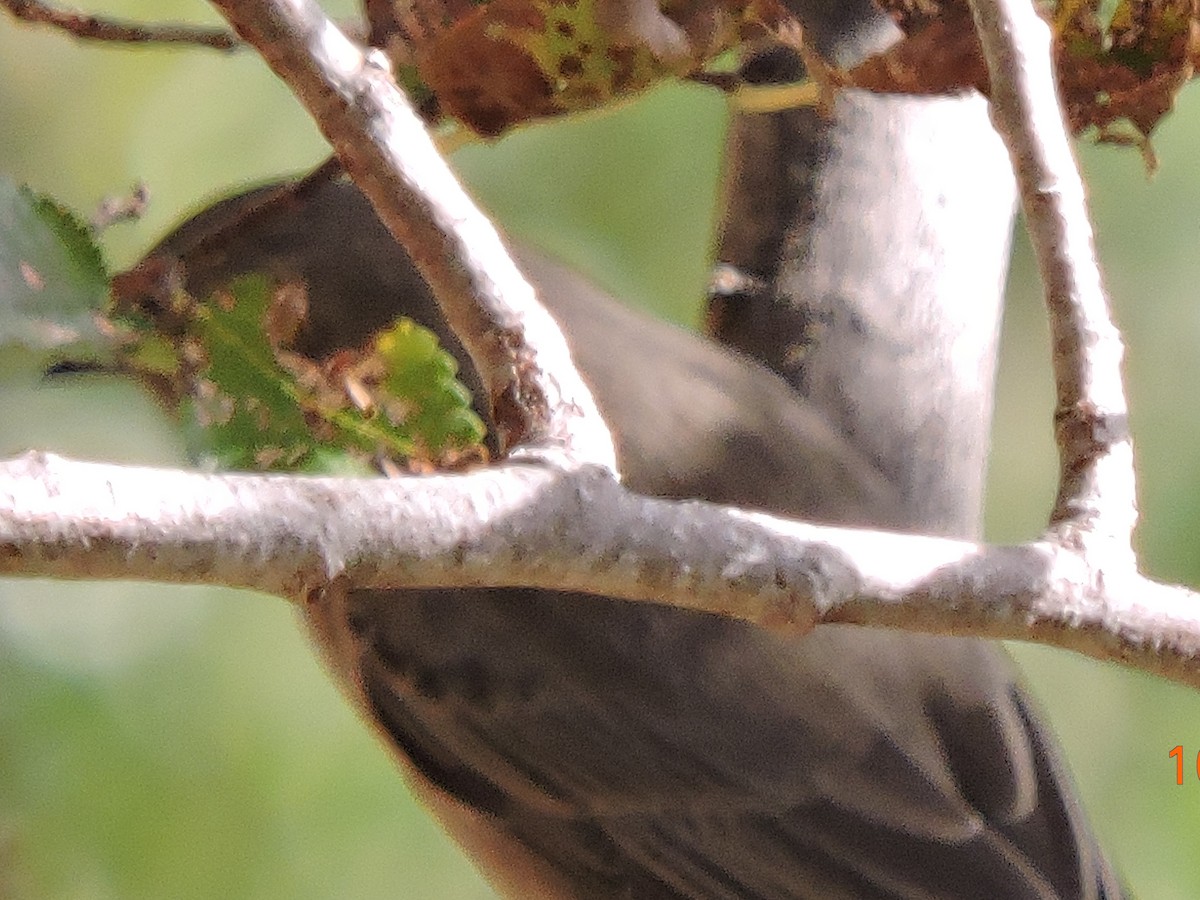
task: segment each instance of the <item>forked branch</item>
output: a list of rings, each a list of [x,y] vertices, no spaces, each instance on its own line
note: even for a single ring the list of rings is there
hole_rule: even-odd
[[[352,587],[525,586],[582,591],[715,611],[801,632],[828,621],[946,633],[1036,640],[1127,663],[1200,688],[1200,597],[1184,588],[1161,586],[1138,574],[1129,542],[1135,521],[1133,468],[1120,375],[1121,342],[1109,320],[1082,189],[1053,91],[1048,36],[1027,0],[971,0],[992,70],[994,114],[1018,169],[1029,225],[1043,271],[1053,325],[1063,475],[1053,525],[1042,539],[1016,547],[993,547],[936,538],[821,527],[704,503],[659,501],[629,493],[611,476],[612,446],[555,328],[485,218],[469,203],[380,60],[349,42],[309,0],[216,0],[245,39],[255,44],[311,110],[353,176],[415,259],[477,363],[517,456],[528,450],[537,464],[513,460],[470,474],[371,480],[208,475],[81,464],[35,454],[0,465],[0,573],[68,577],[121,577],[250,587],[300,599],[338,578]]]

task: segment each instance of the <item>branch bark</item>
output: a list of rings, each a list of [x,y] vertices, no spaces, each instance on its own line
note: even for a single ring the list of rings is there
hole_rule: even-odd
[[[1026,221],[1041,276],[1050,324],[1057,395],[1056,436],[1060,454],[1060,485],[1051,519],[1061,540],[1102,539],[1107,551],[1120,553],[1118,565],[1136,567],[1131,540],[1137,517],[1133,449],[1122,377],[1123,341],[1113,321],[1097,255],[1085,191],[1057,93],[1050,28],[1028,0],[970,0],[989,70],[992,118],[1010,153],[1017,177]]]
[[[6,8],[15,18],[29,23],[46,25],[80,39],[117,43],[150,44],[201,47],[226,52],[243,49],[246,45],[230,32],[223,29],[175,24],[151,24],[124,22],[55,7],[37,0],[0,0],[0,7]]]
[[[247,587],[303,601],[337,579],[357,589],[515,585],[595,593],[716,612],[802,633],[821,623],[849,623],[946,634],[1042,641],[1102,659],[1114,659],[1200,688],[1200,596],[1139,578],[1099,585],[1085,556],[1052,540],[1001,548],[941,538],[814,525],[702,502],[658,500],[631,494],[600,470],[565,471],[552,466],[506,463],[467,475],[415,476],[378,480],[204,474],[83,463],[35,453],[0,465],[0,573],[73,578],[128,578]]]

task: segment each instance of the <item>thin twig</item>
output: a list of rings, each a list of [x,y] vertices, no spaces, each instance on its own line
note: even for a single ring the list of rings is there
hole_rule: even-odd
[[[613,444],[591,396],[576,372],[564,337],[510,257],[497,232],[456,181],[410,103],[396,85],[381,53],[365,51],[346,37],[312,0],[213,0],[242,37],[256,47],[307,108],[378,215],[407,250],[472,358],[489,395],[502,449],[517,448],[522,455],[549,453],[562,463],[592,463],[616,472]]]
[[[25,22],[47,25],[81,39],[120,43],[151,44],[172,44],[206,48],[227,52],[243,49],[245,45],[236,35],[223,28],[175,24],[152,24],[125,22],[55,7],[37,0],[0,0],[0,6],[7,9],[14,17]]]
[[[1050,28],[1028,0],[970,0],[989,70],[992,118],[1011,155],[1018,180],[1026,222],[1040,270],[1050,322],[1057,393],[1056,432],[1061,468],[1059,493],[1051,521],[1057,538],[1082,546],[1095,538],[1103,542],[1106,568],[1135,567],[1131,538],[1137,519],[1133,450],[1121,369],[1124,350],[1120,334],[1113,324],[1094,241],[1085,191],[1057,93]]]

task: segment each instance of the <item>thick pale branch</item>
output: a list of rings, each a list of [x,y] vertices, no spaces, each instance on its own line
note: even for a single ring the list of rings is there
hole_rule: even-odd
[[[569,462],[600,465],[615,472],[615,455],[611,440],[589,392],[575,371],[565,339],[511,258],[491,222],[476,207],[454,177],[409,102],[393,81],[386,58],[377,51],[367,52],[344,35],[313,0],[213,0],[242,37],[257,48],[278,76],[291,88],[311,114],[385,224],[408,251],[476,365],[492,405],[503,449],[519,444],[521,454],[567,451]]]
[[[817,526],[710,504],[649,499],[630,493],[602,471],[510,463],[470,474],[365,480],[198,474],[72,462],[43,454],[30,454],[0,466],[0,573],[58,577],[123,578],[234,585],[302,599],[340,578],[352,588],[518,585],[601,594],[728,614],[803,634],[817,623],[852,623],[940,633],[1042,641],[1104,659],[1114,659],[1200,687],[1200,598],[1184,589],[1164,587],[1132,575],[1116,583],[1096,579],[1084,556],[1049,541],[1003,548],[930,537]]]
[[[1085,191],[1057,94],[1050,29],[1029,0],[971,0],[989,72],[992,117],[1013,158],[1028,228],[1042,278],[1050,322],[1058,400],[1056,423],[1061,466],[1059,494],[1052,520],[1065,540],[1085,540],[1095,534],[1105,543],[1104,554],[1119,553],[1122,558],[1106,562],[1133,567],[1131,539],[1137,516],[1133,451],[1121,370],[1123,343],[1112,319],[1095,247]]]

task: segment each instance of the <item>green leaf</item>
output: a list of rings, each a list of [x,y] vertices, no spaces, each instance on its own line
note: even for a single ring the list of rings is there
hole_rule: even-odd
[[[450,449],[462,449],[481,442],[485,434],[485,425],[473,411],[469,391],[457,380],[458,364],[452,355],[442,349],[434,333],[406,318],[401,318],[392,327],[375,336],[374,345],[388,373],[382,384],[383,390],[393,397],[409,402],[411,411],[402,423],[409,434],[424,445],[436,456]]]
[[[179,408],[192,455],[213,460],[219,468],[350,473],[395,468],[409,462],[423,467],[481,455],[484,426],[471,409],[469,392],[456,380],[457,362],[440,347],[433,332],[402,319],[357,350],[345,350],[329,360],[318,361],[299,355],[287,345],[305,305],[302,285],[275,282],[262,275],[245,276],[200,301],[181,293],[131,305],[119,290],[113,325],[129,334],[121,349],[123,364],[169,404]]]
[[[0,348],[13,345],[37,352],[43,364],[53,357],[106,356],[110,346],[97,325],[97,315],[105,306],[108,290],[108,277],[102,256],[88,229],[69,211],[53,201],[0,177]]]
[[[315,447],[294,380],[279,363],[262,327],[272,295],[267,279],[259,275],[234,281],[228,290],[215,292],[207,301],[193,305],[192,331],[180,344],[184,358],[185,424],[193,451],[214,456],[219,467],[237,469],[301,468]]]

